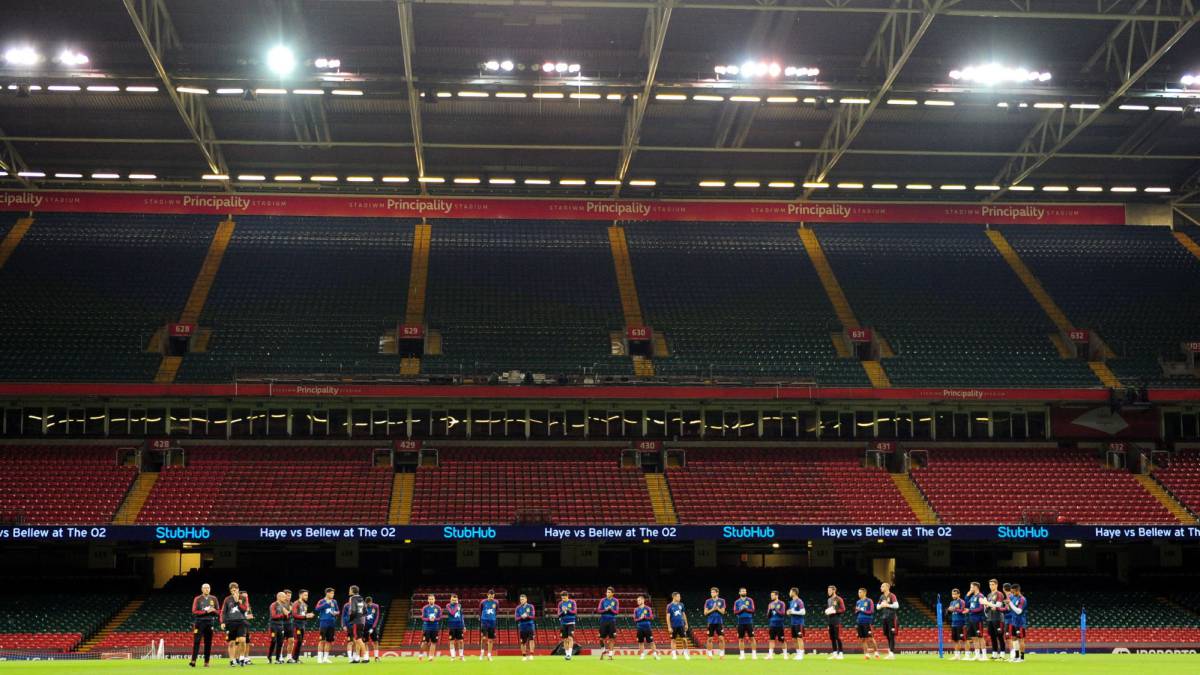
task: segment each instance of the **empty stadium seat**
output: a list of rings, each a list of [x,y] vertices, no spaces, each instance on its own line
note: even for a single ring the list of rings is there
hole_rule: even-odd
[[[1177,452],[1171,457],[1169,466],[1156,468],[1153,472],[1153,476],[1164,486],[1169,493],[1194,513],[1200,512],[1200,450],[1191,449]]]
[[[111,522],[137,474],[135,467],[117,465],[116,447],[7,446],[0,449],[0,517],[27,524],[106,524]]]

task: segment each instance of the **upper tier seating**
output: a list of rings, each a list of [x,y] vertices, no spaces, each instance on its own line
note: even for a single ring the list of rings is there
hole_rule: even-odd
[[[387,521],[393,474],[390,468],[372,467],[372,450],[365,448],[310,447],[244,447],[240,448],[190,448],[186,450],[187,466],[164,468],[136,521],[146,524],[379,524]]]
[[[434,373],[488,373],[512,370],[552,373],[579,373],[584,368],[595,368],[600,373],[629,374],[632,368],[629,358],[613,357],[609,332],[625,330],[605,223],[594,222],[520,221],[444,221],[432,223],[426,308],[428,326],[441,332],[443,356],[423,358],[423,371]]]
[[[201,316],[200,325],[214,330],[206,352],[186,355],[179,373],[179,381],[229,381],[236,375],[252,375],[321,373],[398,375],[399,357],[379,354],[379,338],[402,321],[406,303],[412,240],[412,221],[388,219],[265,217],[240,217]]]
[[[5,611],[0,613],[0,650],[31,650],[65,652],[74,649],[82,640],[96,632],[126,601],[120,594],[56,593],[48,590],[34,594],[21,593],[5,595]]]
[[[412,507],[412,524],[511,524],[522,514],[532,514],[558,524],[646,524],[655,522],[641,471],[619,467],[620,450],[495,448],[467,449],[440,449],[438,468],[418,468]]]
[[[1084,362],[1062,359],[1048,337],[1056,329],[987,237],[982,227],[955,225],[818,225],[813,227],[860,323],[873,328],[888,341],[896,355],[883,361],[892,384],[947,386],[1096,386],[1096,379]]]
[[[0,520],[13,520],[27,524],[110,524],[137,472],[134,467],[118,466],[114,447],[6,446],[0,449]]]
[[[1177,453],[1172,457],[1168,467],[1155,469],[1153,475],[1175,498],[1194,513],[1200,512],[1200,450],[1185,450]]]
[[[779,378],[815,378],[822,384],[870,385],[857,361],[837,359],[829,334],[840,330],[836,317],[793,224],[725,223],[627,223],[625,228],[643,316],[651,328],[665,334],[672,356],[654,361],[657,373],[665,375],[750,375]]]
[[[684,524],[767,523],[784,524],[809,523],[916,523],[915,516],[885,471],[861,466],[862,451],[845,449],[808,449],[764,448],[735,450],[719,448],[696,449],[688,449],[686,467],[667,470],[668,481],[680,522]]]
[[[929,467],[912,469],[913,478],[937,513],[948,524],[967,524],[1017,523],[1050,517],[1083,524],[1120,524],[1177,523],[1176,519],[1126,471],[1104,468],[1093,451],[1068,449],[939,449],[929,450]],[[985,495],[995,495],[994,501]]]
[[[1200,328],[1195,319],[1200,315],[1200,261],[1178,243],[1167,228],[1095,226],[1063,227],[1005,227],[1005,236],[1076,327],[1097,331],[1117,356],[1108,365],[1124,384],[1141,384],[1197,386],[1196,378],[1166,379],[1157,361],[1161,354],[1177,360],[1181,357],[1178,343],[1198,339]]]
[[[0,272],[0,379],[19,381],[151,381],[162,357],[145,350],[157,328],[178,319],[218,221],[216,217],[91,214],[40,214]]]

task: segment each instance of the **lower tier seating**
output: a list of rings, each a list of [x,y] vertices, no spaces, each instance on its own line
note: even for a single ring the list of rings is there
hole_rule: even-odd
[[[50,592],[34,594],[20,593],[4,596],[4,611],[0,613],[0,650],[38,650],[64,652],[74,649],[80,642],[93,634],[123,606],[127,599],[119,594],[71,594]]]
[[[91,524],[110,523],[137,473],[134,467],[118,466],[115,447],[8,446],[0,449],[0,519],[27,524]]]
[[[1185,450],[1177,453],[1171,458],[1169,466],[1154,470],[1153,475],[1173,496],[1194,513],[1200,512],[1200,450]]]

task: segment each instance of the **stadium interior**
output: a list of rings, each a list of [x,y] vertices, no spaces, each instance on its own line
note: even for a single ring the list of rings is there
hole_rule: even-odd
[[[270,605],[279,589],[360,588],[383,609],[374,640],[388,658],[413,655],[422,640],[425,597],[462,599],[470,654],[478,654],[481,598],[497,593],[499,654],[518,655],[517,597],[533,602],[539,654],[559,647],[558,594],[568,590],[580,605],[575,639],[588,650],[600,644],[599,600],[614,586],[621,649],[635,655],[634,599],[646,596],[659,649],[670,648],[670,593],[680,592],[698,648],[711,585],[731,601],[745,585],[761,610],[753,633],[765,649],[769,592],[796,587],[809,609],[823,608],[832,583],[852,607],[857,588],[895,587],[901,652],[936,652],[950,640],[950,589],[993,578],[1020,584],[1029,600],[1028,651],[1197,650],[1200,640],[1200,98],[1200,13],[1190,0],[537,0],[113,0],[10,0],[0,12],[0,573],[10,592],[0,617],[0,660],[194,657],[191,601],[206,582],[220,599],[234,580],[249,594],[251,653],[267,654]],[[826,613],[808,612],[808,649],[830,652]]]

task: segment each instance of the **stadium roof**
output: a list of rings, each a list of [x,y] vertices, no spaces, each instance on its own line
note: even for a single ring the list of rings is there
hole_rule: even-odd
[[[1200,11],[1191,0],[266,0],[126,0],[98,3],[81,0],[8,0],[0,32],[0,52],[27,45],[43,56],[38,64],[0,63],[1,186],[267,190],[427,192],[437,194],[914,198],[909,183],[932,185],[920,198],[963,197],[962,184],[974,199],[1065,199],[1044,187],[1067,186],[1070,199],[1112,199],[1111,187],[1137,186],[1132,198],[1173,201],[1200,197],[1200,99],[1180,79],[1200,70]],[[950,71],[991,63],[1053,73],[1048,81],[984,84],[950,76]],[[748,62],[820,69],[815,77],[716,75],[715,66]],[[298,65],[286,78],[268,69],[267,52],[276,44],[290,47]],[[55,58],[64,47],[88,55],[88,63],[71,68]],[[315,68],[316,58],[339,59],[340,68]],[[726,181],[724,189],[701,188],[704,179]],[[204,174],[230,175],[231,181],[201,180]],[[1012,183],[1036,188],[1030,192],[1010,192]],[[444,183],[418,183],[420,176],[444,178]],[[335,182],[312,182],[313,175],[336,176]],[[1145,193],[1145,187],[1169,187],[1170,193]],[[406,177],[408,183],[382,182],[384,176]]]

